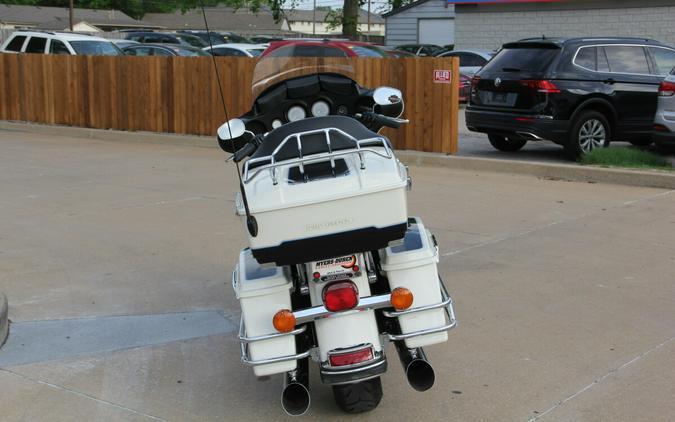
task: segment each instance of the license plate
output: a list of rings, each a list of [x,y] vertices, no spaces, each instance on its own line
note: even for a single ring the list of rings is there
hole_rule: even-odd
[[[507,97],[506,93],[493,92],[492,95],[491,102],[496,103],[506,103],[507,101]]]
[[[482,93],[481,98],[484,104],[488,105],[503,106],[507,106],[512,107],[515,105],[517,98],[517,93],[499,92],[488,92],[490,91]]]
[[[354,255],[339,257],[311,263],[310,268],[312,274],[315,281],[329,281],[348,278],[360,275],[360,270],[359,265],[361,265],[362,258],[362,254],[356,254]]]

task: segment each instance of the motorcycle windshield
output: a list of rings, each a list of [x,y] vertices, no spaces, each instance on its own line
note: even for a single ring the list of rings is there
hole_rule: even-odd
[[[276,51],[289,49],[294,50],[296,46],[286,46],[277,50],[259,60],[255,67],[252,82],[252,91],[254,99],[267,89],[278,84],[283,81],[299,77],[317,74],[336,74],[355,80],[355,73],[353,65],[350,59],[342,57],[305,57],[294,54],[300,51],[283,51],[284,55],[275,55]]]

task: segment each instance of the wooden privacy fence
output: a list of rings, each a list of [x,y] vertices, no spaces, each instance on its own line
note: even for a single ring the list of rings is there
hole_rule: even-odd
[[[21,54],[0,54],[0,119],[117,130],[163,132],[183,134],[214,135],[217,127],[225,121],[212,60],[207,57],[129,57],[69,56]],[[457,58],[360,58],[335,60],[352,69],[355,80],[364,87],[392,86],[402,90],[406,106],[404,116],[411,122],[398,130],[385,129],[396,148],[433,152],[455,153],[457,149],[457,125],[459,70]],[[243,114],[251,108],[253,98],[251,87],[257,60],[249,58],[216,57],[217,64],[230,118]],[[307,63],[307,58],[288,58],[286,66],[296,61]]]

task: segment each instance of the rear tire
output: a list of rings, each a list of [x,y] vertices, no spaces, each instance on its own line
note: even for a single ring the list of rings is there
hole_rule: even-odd
[[[335,385],[332,387],[335,401],[338,406],[346,413],[354,414],[366,412],[374,410],[379,404],[383,396],[382,387],[380,377],[356,383],[340,385]]]
[[[488,138],[491,145],[495,148],[500,151],[507,152],[512,152],[520,150],[527,142],[526,140],[520,139],[507,138],[499,135],[493,134],[488,134]]]
[[[608,147],[611,140],[611,126],[605,115],[599,112],[591,110],[587,110],[580,113],[578,117],[573,121],[567,142],[564,146],[565,152],[569,159],[575,160],[597,148]]]

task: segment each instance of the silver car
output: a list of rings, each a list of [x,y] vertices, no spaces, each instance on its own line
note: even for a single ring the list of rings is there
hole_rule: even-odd
[[[659,93],[657,111],[655,117],[653,136],[653,140],[658,146],[666,148],[675,148],[675,68],[662,82],[659,88]]]
[[[496,54],[494,51],[473,49],[475,50],[454,50],[440,54],[439,57],[458,57],[460,61],[460,73],[472,77]]]

